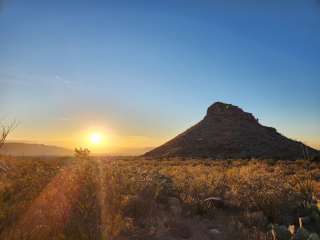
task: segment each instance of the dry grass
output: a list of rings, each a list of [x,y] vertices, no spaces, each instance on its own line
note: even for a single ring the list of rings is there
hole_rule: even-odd
[[[306,161],[284,162],[246,160],[222,161],[170,159],[153,160],[137,159],[47,159],[14,159],[2,158],[1,162],[6,162],[9,172],[0,176],[0,239],[165,239],[169,236],[178,239],[182,237],[192,239],[213,239],[208,232],[210,228],[219,228],[223,235],[219,239],[265,239],[268,222],[284,224],[294,223],[320,189],[319,176],[320,164]],[[204,198],[215,196],[221,198],[227,205],[222,209],[216,209],[203,203]],[[54,209],[53,213],[42,216],[46,210],[40,213],[31,209]],[[59,195],[58,192],[67,193],[56,201],[52,193]],[[63,173],[63,181],[59,180],[58,184],[52,184]],[[57,221],[65,223],[57,226]],[[50,188],[57,188],[56,192]],[[176,199],[178,203],[172,204]],[[32,219],[42,219],[37,221]]]

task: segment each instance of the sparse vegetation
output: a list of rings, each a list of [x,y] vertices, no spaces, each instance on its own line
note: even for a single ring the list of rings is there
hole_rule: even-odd
[[[4,144],[10,132],[17,126],[17,122],[16,121],[12,122],[13,123],[7,125],[3,124],[0,123],[0,129],[1,127],[0,132],[1,132],[0,135],[0,148],[3,147]]]
[[[318,176],[320,168],[319,163],[306,161],[288,162],[281,161],[271,164],[267,161],[243,160],[225,161],[167,159],[160,160],[96,158],[91,158],[86,161],[79,161],[75,159],[35,159],[21,158],[17,159],[2,157],[1,162],[10,166],[11,172],[1,176],[0,201],[0,223],[1,239],[165,239],[170,236],[174,239],[214,239],[211,235],[220,234],[225,239],[264,239],[272,236],[269,225],[273,224],[273,234],[278,226],[294,225],[299,226],[299,217],[308,218],[308,232],[319,232],[319,201],[315,203],[320,187]],[[208,204],[203,200],[211,197],[223,201],[223,205]]]

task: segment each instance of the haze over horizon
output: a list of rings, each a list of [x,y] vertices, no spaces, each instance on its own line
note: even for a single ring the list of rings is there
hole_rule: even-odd
[[[5,1],[0,9],[0,118],[7,122],[15,119],[20,123],[10,136],[9,141],[50,144],[68,148],[89,147],[93,152],[102,153],[114,152],[118,149],[136,149],[158,146],[199,121],[204,117],[207,107],[216,101],[234,104],[255,115],[263,125],[275,127],[282,134],[290,138],[299,140],[320,150],[320,63],[319,59],[320,45],[320,5],[318,1],[291,1],[287,3],[274,1],[259,3],[251,1],[234,2],[218,1],[202,1],[198,2],[172,1],[40,1],[29,1]],[[95,132],[102,135],[101,144],[95,144],[90,139]]]

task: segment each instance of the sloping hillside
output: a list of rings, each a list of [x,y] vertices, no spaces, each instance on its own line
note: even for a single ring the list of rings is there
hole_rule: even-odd
[[[220,102],[216,102],[208,108],[206,116],[200,122],[168,142],[146,153],[145,156],[152,157],[177,156],[190,157],[234,158],[271,158],[294,159],[303,158],[319,154],[318,151],[299,142],[290,139],[280,134],[273,128],[261,125],[258,121],[252,114],[245,112],[240,108],[233,105]]]
[[[0,154],[4,155],[19,156],[66,156],[73,155],[73,151],[65,148],[55,146],[39,144],[16,143],[6,143],[0,150]]]

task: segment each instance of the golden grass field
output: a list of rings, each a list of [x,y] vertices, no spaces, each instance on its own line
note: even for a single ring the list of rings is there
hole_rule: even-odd
[[[21,158],[1,157],[1,164],[6,166],[9,171],[0,174],[0,239],[31,239],[70,239],[74,240],[87,239],[205,239],[273,239],[269,224],[290,225],[298,225],[299,217],[314,214],[313,208],[316,200],[320,191],[320,163],[305,160],[295,161],[249,160],[222,160],[178,159],[106,158],[79,156],[72,158]],[[313,215],[313,232],[319,231],[317,223]],[[210,197],[215,197],[215,200],[203,201]]]

